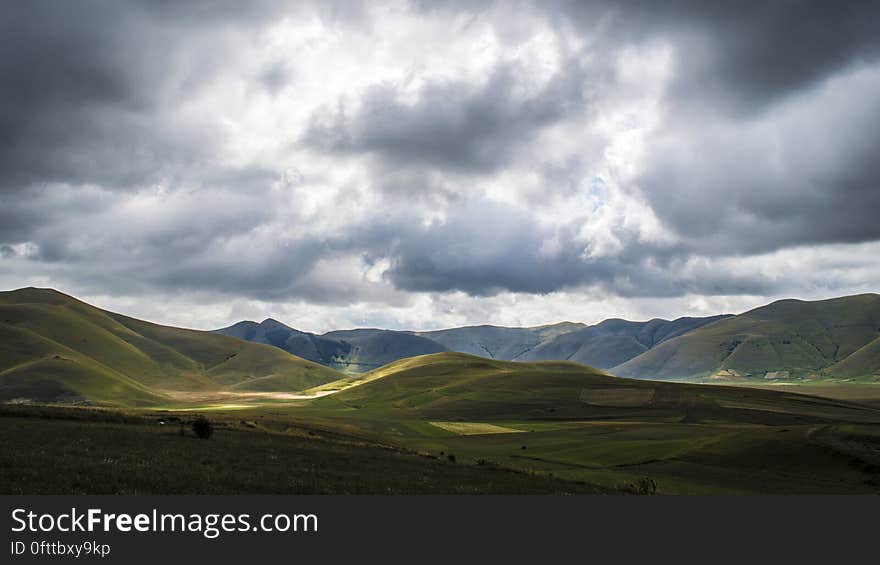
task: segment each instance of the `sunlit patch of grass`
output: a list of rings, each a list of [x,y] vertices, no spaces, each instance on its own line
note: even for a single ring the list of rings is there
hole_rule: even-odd
[[[524,433],[524,430],[510,428],[488,423],[478,422],[444,422],[432,421],[431,424],[442,429],[462,435],[498,434],[513,433]]]

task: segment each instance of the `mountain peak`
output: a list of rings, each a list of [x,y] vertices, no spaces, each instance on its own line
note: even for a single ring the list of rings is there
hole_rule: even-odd
[[[26,302],[52,304],[62,304],[77,301],[75,298],[52,288],[41,288],[30,286],[8,291],[0,292],[0,297],[5,297],[15,302]]]
[[[294,329],[289,326],[275,319],[270,317],[263,320],[260,324],[261,326],[265,326],[279,328]]]

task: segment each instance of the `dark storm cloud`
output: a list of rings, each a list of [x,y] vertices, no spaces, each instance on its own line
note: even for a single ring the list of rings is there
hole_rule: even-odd
[[[666,40],[674,45],[680,58],[674,91],[674,97],[706,104],[716,111],[723,109],[752,113],[788,94],[810,86],[851,65],[876,60],[880,54],[880,35],[876,31],[876,23],[880,18],[880,6],[877,2],[852,0],[829,2],[821,0],[737,1],[672,0],[661,2],[650,0],[551,0],[539,2],[519,2],[517,7],[530,6],[554,21],[572,23],[578,29],[597,36],[596,44],[609,55],[621,46],[657,40]],[[417,2],[425,10],[452,9],[485,13],[493,6],[500,9],[506,3],[457,1],[447,2]]]
[[[285,6],[276,2],[143,2],[99,1],[65,2],[36,0],[8,4],[0,21],[0,76],[0,139],[0,190],[20,190],[39,183],[96,184],[116,189],[146,184],[168,176],[175,176],[210,156],[220,136],[214,125],[203,120],[188,119],[174,112],[227,63],[236,38],[265,23]]]
[[[827,76],[854,64],[877,59],[880,54],[880,34],[876,34],[876,23],[880,18],[880,4],[873,2],[838,2],[789,0],[772,2],[704,2],[694,1],[673,3],[666,14],[669,24],[681,23],[685,32],[692,34],[693,44],[686,42],[681,50],[683,75],[673,95],[689,98],[688,92],[695,92],[699,96],[711,95],[721,102],[731,103],[741,113],[748,114],[791,93],[814,85]],[[648,11],[662,3],[649,2],[638,9]],[[717,108],[720,104],[708,104]]]
[[[709,255],[755,253],[793,246],[830,243],[856,243],[880,239],[880,225],[875,218],[880,207],[880,166],[876,157],[880,148],[880,69],[858,68],[829,79],[817,88],[796,95],[753,120],[690,120],[685,116],[673,114],[680,119],[654,138],[651,151],[638,182],[658,217],[677,233],[691,241],[694,251]]]
[[[0,59],[0,71],[4,78],[0,93],[0,135],[5,140],[0,151],[0,188],[21,189],[39,182],[92,183],[126,186],[151,179],[169,156],[199,149],[198,139],[188,139],[183,143],[170,142],[151,121],[159,111],[165,89],[177,70],[171,67],[173,50],[181,45],[173,33],[166,30],[140,6],[118,2],[29,2],[6,5],[0,29],[5,48]]]
[[[528,145],[544,127],[584,112],[590,96],[589,78],[599,83],[599,73],[589,77],[587,70],[574,59],[565,64],[565,69],[537,92],[523,97],[516,94],[517,86],[529,84],[530,77],[515,65],[504,64],[497,66],[483,84],[475,84],[469,81],[441,80],[430,82],[419,89],[415,103],[404,102],[399,86],[390,84],[376,85],[363,94],[355,111],[340,101],[337,108],[320,112],[314,118],[302,141],[315,149],[343,154],[370,154],[395,167],[430,166],[453,171],[490,172],[508,164],[515,158],[518,148]]]
[[[624,252],[613,255],[591,257],[586,252],[585,243],[577,238],[578,222],[550,227],[536,225],[528,215],[507,205],[487,202],[463,202],[456,207],[447,222],[420,227],[405,217],[400,217],[381,228],[364,228],[358,232],[357,240],[370,246],[376,255],[385,254],[394,261],[388,275],[397,288],[412,291],[441,292],[459,290],[474,296],[489,296],[505,291],[540,294],[587,285],[599,287],[616,295],[634,297],[670,297],[689,293],[708,294],[763,294],[772,290],[774,285],[748,274],[715,272],[711,269],[683,269],[680,249],[628,241]],[[546,251],[547,240],[559,241],[558,251]],[[383,243],[393,241],[390,247],[383,248]]]

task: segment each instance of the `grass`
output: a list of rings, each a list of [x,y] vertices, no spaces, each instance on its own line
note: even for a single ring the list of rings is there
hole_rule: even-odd
[[[460,435],[477,435],[507,433],[520,433],[526,430],[522,430],[483,422],[435,422],[430,422],[431,425],[454,433]]]

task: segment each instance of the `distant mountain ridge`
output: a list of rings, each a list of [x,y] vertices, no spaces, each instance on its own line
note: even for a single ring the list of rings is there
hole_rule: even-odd
[[[275,346],[300,357],[346,372],[365,372],[397,360],[418,355],[448,351],[507,361],[570,360],[603,369],[610,368],[642,353],[662,341],[726,317],[722,315],[705,318],[682,318],[671,321],[656,319],[644,323],[613,319],[591,326],[582,323],[568,322],[532,327],[471,326],[429,331],[399,331],[370,328],[333,331],[320,335],[299,331],[271,318],[259,323],[247,321],[214,331],[230,336]]]
[[[750,379],[766,381],[833,378],[880,381],[880,296],[874,293],[817,301],[783,300],[736,315],[725,314],[706,317],[683,317],[672,320],[657,319],[641,322],[610,318],[595,325],[567,322],[530,328],[483,325],[428,331],[393,331],[374,328],[332,331],[323,335],[305,334],[273,320],[240,323],[218,332],[279,346],[291,353],[347,372],[364,372],[396,360],[423,354],[450,351],[506,361],[574,361],[622,376],[649,379],[720,381]],[[249,336],[238,329],[244,324],[266,326]]]

